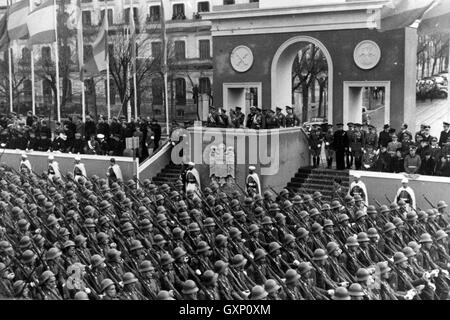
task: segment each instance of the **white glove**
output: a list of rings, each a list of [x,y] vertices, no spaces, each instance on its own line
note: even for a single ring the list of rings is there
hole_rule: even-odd
[[[241,293],[246,297],[248,297],[250,294],[250,290],[246,290]]]
[[[344,287],[348,287],[349,286],[349,282],[343,282],[339,284],[341,285],[339,286]]]
[[[196,274],[200,276],[201,274],[201,272],[198,268],[195,272]]]
[[[91,290],[88,288],[86,288],[85,291],[88,295],[89,294],[91,293]]]
[[[430,286],[428,287],[431,287],[434,292],[436,290],[436,288],[435,284],[434,284],[430,282],[428,285]]]
[[[441,270],[441,274],[442,273],[446,276],[448,277],[449,276],[449,272],[446,270]]]
[[[335,291],[332,289],[331,289],[327,291],[330,296],[332,296],[333,295]]]
[[[293,263],[295,266],[299,266],[300,264],[301,263],[297,260],[294,260]]]

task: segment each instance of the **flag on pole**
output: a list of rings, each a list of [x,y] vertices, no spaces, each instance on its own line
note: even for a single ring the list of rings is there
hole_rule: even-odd
[[[137,93],[136,72],[136,28],[135,23],[133,2],[131,0],[130,11],[130,22],[131,44],[132,66],[132,70],[133,92],[133,101],[135,116],[137,119]]]
[[[7,21],[8,29],[8,33],[10,40],[14,40],[26,38],[28,37],[28,29],[26,20],[29,13],[29,0],[23,0],[12,4],[8,10],[8,23]]]
[[[93,56],[91,57],[87,57],[87,61],[83,67],[82,72],[92,75],[92,76],[97,75],[102,71],[107,70],[107,30],[107,15],[104,15],[103,22],[95,41],[92,46],[92,50]]]
[[[405,28],[413,24],[417,20],[422,18],[426,11],[430,9],[434,4],[436,0],[392,0],[390,4],[383,7],[381,11],[381,22],[380,31],[382,32],[396,29]]]
[[[48,0],[43,2],[32,11],[28,15],[26,21],[28,27],[28,31],[30,36],[29,41],[29,45],[51,43],[56,41],[56,27],[54,18],[56,13],[57,7],[53,0]]]
[[[7,29],[7,14],[6,11],[0,20],[0,51],[3,51],[8,50],[9,46],[9,39]]]
[[[424,33],[430,33],[438,31],[443,31],[450,32],[450,0],[442,0],[425,13],[421,22],[419,26],[419,32]]]
[[[80,71],[81,73],[84,62],[83,59],[83,35],[82,14],[80,0],[71,0],[69,5],[67,9],[68,16],[67,27],[72,30],[77,30],[77,52],[79,64]]]

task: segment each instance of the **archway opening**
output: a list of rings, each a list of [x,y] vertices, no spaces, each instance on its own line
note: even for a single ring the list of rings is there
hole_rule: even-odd
[[[333,68],[331,56],[325,46],[318,40],[314,38],[305,36],[299,36],[290,39],[280,46],[275,55],[272,64],[272,106],[277,107],[285,108],[285,106],[293,106],[295,115],[299,116],[302,123],[319,121],[325,121],[332,123],[333,117],[332,110],[332,100]]]

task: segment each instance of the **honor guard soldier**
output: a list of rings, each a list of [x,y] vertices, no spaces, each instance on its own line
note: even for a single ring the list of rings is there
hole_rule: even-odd
[[[53,181],[53,178],[60,178],[61,176],[58,163],[54,160],[54,156],[52,155],[51,154],[48,158],[49,163],[48,166],[48,179],[52,181]]]
[[[188,168],[185,174],[186,188],[186,192],[189,190],[194,190],[194,192],[201,189],[200,184],[200,179],[198,171],[195,167],[195,165],[192,161],[188,163]]]
[[[403,178],[401,182],[403,186],[399,188],[396,195],[396,201],[398,202],[401,200],[405,201],[408,206],[414,210],[416,209],[416,201],[415,194],[412,188],[408,186],[409,181],[407,178]]]
[[[109,166],[106,174],[108,178],[109,185],[110,185],[111,187],[112,183],[117,182],[120,178],[120,180],[124,180],[123,179],[122,173],[120,167],[116,162],[114,158],[111,158],[110,161],[110,166]]]
[[[336,169],[339,170],[345,170],[345,154],[348,147],[349,142],[347,133],[343,129],[343,123],[339,123],[336,125],[337,129],[334,134],[333,139],[333,149],[335,150],[336,156]]]
[[[293,109],[291,106],[286,106],[286,110],[287,114],[285,117],[286,128],[287,127],[295,127],[300,125],[300,121],[298,117],[294,114]]]
[[[238,106],[235,109],[235,114],[237,125],[238,125],[237,128],[242,128],[244,124],[245,119],[245,115],[241,110],[242,108]]]
[[[277,118],[279,127],[286,127],[286,117],[281,111],[283,110],[279,107],[276,107],[276,112],[275,117]]]
[[[259,177],[255,171],[256,171],[256,167],[254,166],[250,166],[249,169],[249,173],[246,179],[246,183],[247,193],[251,196],[253,196],[257,194],[261,195],[261,186]]]
[[[85,179],[87,176],[85,167],[83,163],[81,163],[81,158],[78,154],[74,159],[75,163],[73,172],[75,181],[79,182],[80,184],[80,179],[84,177]]]
[[[19,167],[19,172],[23,173],[28,174],[32,173],[32,169],[30,161],[28,159],[27,154],[23,153],[22,153],[21,157],[21,161]]]

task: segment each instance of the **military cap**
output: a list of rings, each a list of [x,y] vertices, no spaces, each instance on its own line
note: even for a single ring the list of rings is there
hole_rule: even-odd
[[[246,262],[247,264],[247,259],[245,259],[243,255],[239,254],[236,254],[232,259],[232,265],[236,267],[245,266]]]
[[[408,258],[412,257],[416,255],[415,250],[408,246],[404,248],[403,247],[402,253]]]
[[[356,273],[356,277],[357,281],[365,281],[369,279],[370,274],[368,270],[364,268],[359,268]]]
[[[357,238],[358,243],[363,242],[369,242],[370,240],[367,234],[368,233],[363,232],[359,232],[361,233],[358,233]]]
[[[435,234],[436,241],[437,239],[438,241],[448,237],[448,234],[443,230],[438,230]]]
[[[291,234],[287,234],[285,237],[284,241],[285,245],[287,245],[295,241],[295,237]]]
[[[352,297],[364,297],[365,294],[364,294],[362,286],[358,283],[354,283],[350,285],[348,289],[349,295]]]
[[[351,246],[359,246],[359,244],[356,237],[352,236],[351,236],[347,238],[346,242],[346,246],[350,247]]]
[[[216,225],[213,218],[209,217],[204,220],[204,224],[202,224],[206,227],[214,227]]]
[[[60,257],[62,253],[61,252],[58,248],[54,247],[51,247],[47,252],[45,258],[45,260],[53,260],[57,258],[58,257]]]
[[[315,191],[313,195],[313,199],[318,199],[322,197],[322,196],[321,192],[317,191]]]
[[[215,272],[220,274],[223,273],[228,266],[229,264],[221,260],[217,260],[214,264],[214,270]]]
[[[227,241],[227,237],[226,236],[222,234],[218,234],[215,238],[215,242],[216,246],[220,246],[219,247],[224,245]]]
[[[156,300],[175,300],[170,294],[169,292],[165,290],[161,290],[158,294],[156,298]]]
[[[418,251],[421,247],[422,246],[415,241],[410,241],[408,244],[408,246],[412,248],[414,251]]]
[[[123,275],[122,280],[123,284],[126,285],[138,282],[138,280],[132,272],[127,272]]]
[[[154,236],[154,241],[156,244],[160,244],[161,245],[166,243],[167,242],[161,234],[158,234]]]
[[[259,285],[255,285],[251,290],[251,292],[250,297],[249,295],[250,300],[261,300],[267,297],[268,294],[264,287]],[[270,111],[274,112],[271,110],[270,110]]]
[[[392,222],[396,228],[397,228],[402,225],[404,224],[402,219],[398,217],[395,217]]]
[[[376,210],[375,206],[371,205],[370,204],[367,208],[367,214],[377,214],[377,210]]]
[[[262,220],[261,224],[264,225],[266,225],[273,224],[272,220],[269,216],[265,216]]]
[[[288,269],[285,274],[285,283],[288,284],[294,283],[300,279],[300,275],[298,274],[296,270],[292,269]]]
[[[418,220],[421,221],[426,221],[427,217],[428,219],[428,214],[424,211],[419,211],[418,216]]]
[[[157,194],[155,198],[156,203],[157,202],[163,200],[164,200],[164,196],[160,194]]]
[[[267,279],[264,285],[265,290],[269,293],[278,292],[281,288],[281,287],[276,281],[272,279]]]
[[[96,238],[98,242],[102,242],[108,239],[109,237],[106,233],[102,232],[98,232],[100,233],[97,233]]]
[[[76,245],[80,245],[85,242],[86,242],[87,238],[82,235],[77,235],[74,240],[75,240]]]
[[[267,254],[265,250],[260,248],[259,248],[255,250],[254,255],[254,261],[258,261],[265,257],[266,255],[267,257]]]
[[[186,212],[184,211],[180,213],[178,219],[181,221],[189,220],[190,218],[189,214]]]
[[[48,269],[41,274],[39,281],[42,286],[44,284],[53,277],[55,277],[54,273]]]
[[[402,252],[396,252],[393,257],[394,259],[394,264],[398,264],[400,263],[408,260],[404,253]]]
[[[21,262],[25,263],[26,264],[31,263],[36,257],[35,253],[33,251],[29,250],[25,250],[22,255],[21,258]],[[1,268],[0,270],[2,270]]]
[[[232,215],[231,214],[227,212],[228,213],[224,213],[223,216],[223,221],[224,223],[228,223],[232,221],[234,219]]]
[[[149,260],[145,260],[141,262],[139,266],[139,272],[150,272],[155,270],[155,269]]]
[[[161,265],[164,266],[174,262],[175,261],[170,254],[166,253],[162,255],[160,261]]]
[[[364,212],[365,211],[359,210],[356,212],[356,220],[358,220],[368,215]]]
[[[426,213],[428,217],[435,217],[436,215],[435,210],[433,209],[430,209],[426,210]]]
[[[216,282],[218,277],[218,274],[211,270],[206,270],[202,276],[202,279],[203,283],[208,284],[212,284]]]
[[[313,225],[311,227],[311,232],[314,234],[321,232],[323,228],[322,227],[319,223],[313,223]]]
[[[354,198],[352,196],[348,195],[346,195],[344,199],[344,200],[346,203],[350,203],[354,201]]]
[[[84,222],[84,226],[93,228],[96,226],[93,219],[91,218],[87,218]]]
[[[230,237],[231,239],[235,239],[236,238],[242,234],[242,232],[237,229],[238,228],[232,227],[229,232],[230,233]]]
[[[144,248],[141,242],[142,241],[136,240],[132,240],[131,243],[130,251],[134,251],[137,250],[142,249]]]
[[[325,219],[324,222],[323,228],[324,226],[324,228],[332,226],[334,226],[334,225],[333,221],[329,219]]]
[[[233,199],[230,203],[230,207],[236,207],[240,206],[240,204],[239,200],[235,199]]]
[[[406,204],[406,202],[402,199],[400,199],[397,204],[400,206],[405,206]]]
[[[331,208],[329,204],[327,203],[326,203],[322,205],[321,210],[322,211],[331,210]]]
[[[318,209],[316,208],[312,208],[310,211],[309,215],[311,216],[309,217],[317,216],[315,215],[320,215],[320,213]]]
[[[101,293],[105,292],[108,288],[114,285],[114,283],[111,279],[107,278],[105,279],[103,279],[100,285],[101,289]]]
[[[204,241],[200,241],[197,245],[196,254],[201,253],[209,251],[211,249],[209,245]]]
[[[320,260],[324,260],[328,258],[328,256],[325,251],[325,250],[319,248],[314,251],[313,258],[314,261]]]
[[[249,227],[248,233],[251,234],[257,231],[259,231],[259,229],[258,225],[254,224],[251,224]]]
[[[344,214],[340,214],[338,217],[338,220],[340,223],[344,221],[348,221],[349,219],[348,215]]]
[[[111,249],[107,251],[106,255],[106,259],[109,261],[117,261],[121,255],[121,251],[119,251],[115,249]]]
[[[309,233],[305,228],[301,227],[297,229],[296,234],[299,239],[303,239],[304,238],[308,235],[309,235]]]
[[[433,241],[430,234],[426,233],[423,233],[420,238],[419,243],[424,243],[433,242]]]
[[[238,210],[240,211],[236,211],[234,214],[235,217],[238,218],[245,217],[247,216],[243,210]]]
[[[295,195],[292,199],[293,204],[302,204],[303,202],[303,201],[300,195]]]
[[[379,236],[377,230],[378,229],[373,228],[369,228],[367,232],[367,235],[369,239],[371,238],[375,238]]]
[[[200,231],[200,229],[197,223],[193,222],[194,223],[189,224],[188,228],[188,232],[193,232]]]
[[[73,241],[69,240],[68,240],[64,242],[63,247],[65,249],[69,248],[70,247],[75,247],[75,243]]]
[[[183,294],[192,294],[198,292],[199,288],[198,290],[196,283],[192,280],[186,280],[182,285],[182,290],[181,290]]]
[[[309,262],[301,262],[298,267],[298,271],[300,274],[301,275],[305,274],[310,271],[314,269],[313,268]]]
[[[448,206],[445,201],[439,201],[437,205],[437,209],[443,209],[448,207]]]
[[[69,236],[71,234],[67,228],[62,227],[58,229],[58,234],[61,236]]]
[[[311,195],[307,194],[305,195],[304,196],[304,200],[307,201],[311,201],[312,199]]]
[[[329,253],[329,255],[335,251],[339,248],[339,245],[337,243],[333,242],[329,242],[326,247],[327,253],[328,255]]]
[[[276,203],[272,203],[269,208],[269,212],[275,212],[280,211],[279,205]]]
[[[173,229],[172,232],[173,235],[182,238],[184,234],[184,232],[181,228],[177,227]]]
[[[101,201],[99,205],[99,209],[102,211],[107,209],[107,208],[111,207],[111,205],[108,201],[104,200],[102,201]]]
[[[389,223],[386,223],[384,227],[384,231],[385,233],[396,229],[395,225],[393,223],[387,222]]]
[[[333,201],[332,201],[331,205],[331,209],[340,209],[341,207],[341,205],[339,201],[335,200]]]
[[[252,198],[248,197],[247,196],[244,200],[244,204],[249,205],[253,203],[253,202]]]
[[[355,194],[353,198],[355,202],[359,202],[363,200],[361,196],[359,194]]]
[[[20,219],[17,224],[18,224],[19,229],[24,230],[22,229],[26,229],[29,225],[29,222],[28,221],[24,219]]]
[[[159,224],[160,223],[164,221],[167,221],[167,218],[165,214],[161,213],[159,213],[156,218],[156,220]]]

